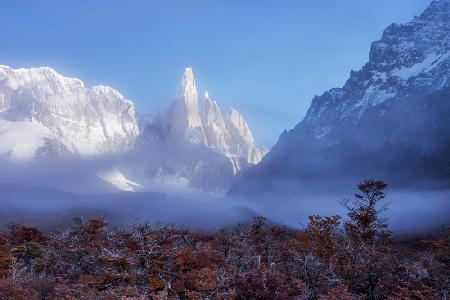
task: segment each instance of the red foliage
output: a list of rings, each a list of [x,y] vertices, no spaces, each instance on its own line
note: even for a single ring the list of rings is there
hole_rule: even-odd
[[[359,191],[353,202],[345,202],[348,212],[347,218],[311,216],[308,225],[302,230],[267,225],[264,218],[258,217],[252,226],[240,226],[208,234],[193,232],[168,225],[162,226],[136,225],[128,229],[108,230],[105,220],[78,221],[72,229],[62,233],[42,234],[39,230],[21,225],[11,225],[8,233],[0,235],[0,299],[369,299],[447,299],[449,294],[450,229],[440,233],[426,242],[426,247],[419,248],[404,242],[398,244],[392,239],[382,218],[379,203],[384,197],[385,184],[380,181],[367,181],[358,186]]]
[[[274,271],[264,267],[261,267],[253,270],[237,278],[236,285],[237,299],[249,299],[262,300],[289,299],[287,293],[288,287],[281,275]]]

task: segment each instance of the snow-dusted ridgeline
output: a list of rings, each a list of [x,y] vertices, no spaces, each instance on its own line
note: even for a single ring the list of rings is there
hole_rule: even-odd
[[[117,91],[107,86],[95,86],[88,89],[81,80],[62,76],[52,69],[47,67],[24,69],[16,69],[0,65],[0,157],[9,156],[10,160],[16,162],[30,162],[44,156],[52,158],[59,157],[97,157],[107,154],[124,154],[117,158],[117,165],[105,166],[106,170],[98,170],[99,178],[110,183],[120,190],[131,191],[138,189],[145,189],[147,183],[181,187],[194,186],[201,189],[227,189],[236,174],[250,165],[258,163],[266,152],[265,149],[256,147],[251,131],[241,114],[231,107],[225,116],[216,102],[211,100],[207,92],[199,98],[192,68],[186,68],[178,95],[165,113],[151,117],[143,114],[136,114],[133,102],[126,99]],[[129,179],[139,177],[139,183]],[[169,150],[162,151],[161,146]]]
[[[306,186],[313,181],[326,185],[350,177],[350,182],[374,176],[400,184],[450,180],[450,162],[448,158],[450,141],[450,0],[434,0],[424,12],[406,24],[392,24],[385,29],[380,40],[373,42],[370,49],[368,62],[358,71],[351,71],[349,79],[342,88],[334,88],[314,98],[305,117],[294,129],[284,132],[277,143],[259,165],[249,170],[232,190],[234,194],[249,194],[274,190],[289,181],[289,187],[301,185]]]
[[[223,113],[217,102],[212,99],[206,90],[199,96],[192,68],[186,68],[181,81],[181,86],[175,99],[164,113],[151,118],[143,115],[139,122],[141,134],[137,147],[142,152],[152,151],[157,154],[149,156],[143,172],[153,180],[175,183],[183,188],[187,185],[209,190],[226,190],[239,172],[260,161],[267,151],[255,145],[251,130],[242,115],[233,108],[229,108],[228,113]]]
[[[118,91],[106,86],[95,86],[91,88],[86,88],[81,80],[62,76],[52,69],[47,67],[24,69],[15,69],[5,66],[0,66],[0,119],[11,122],[29,122],[28,126],[40,126],[46,128],[45,139],[53,142],[46,145],[53,147],[47,151],[60,153],[64,151],[82,155],[90,155],[121,152],[131,149],[138,134],[138,127],[135,117],[134,104],[122,96]],[[7,131],[5,123],[3,129]]]
[[[219,152],[225,155],[232,161],[236,173],[247,164],[255,164],[259,162],[266,153],[266,149],[257,147],[254,142],[253,134],[244,118],[237,110],[232,107],[229,108],[226,114],[223,114],[217,102],[211,99],[207,90],[203,93],[202,97],[198,97],[194,75],[191,68],[186,68],[184,74],[181,87],[176,100],[172,104],[166,113],[165,117],[169,135],[175,139],[184,139],[191,143],[203,145],[208,148]]]

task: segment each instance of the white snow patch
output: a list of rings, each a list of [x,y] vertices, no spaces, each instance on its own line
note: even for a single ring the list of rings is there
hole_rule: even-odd
[[[135,182],[128,179],[117,169],[113,169],[111,170],[103,171],[97,173],[98,177],[105,181],[110,183],[122,191],[135,192],[135,188],[141,188],[142,186],[138,183]]]
[[[51,136],[49,129],[39,123],[27,121],[15,122],[11,122],[0,119],[0,154],[10,153],[11,160],[15,162],[27,162],[33,158],[37,150],[45,145],[45,138],[50,138]]]
[[[407,81],[409,78],[417,76],[422,73],[430,71],[432,69],[450,56],[450,52],[444,53],[446,54],[439,55],[435,53],[431,53],[421,62],[414,65],[410,67],[402,67],[393,71],[392,75],[402,79],[402,80]]]
[[[14,69],[0,65],[0,111],[6,111],[11,107],[16,107],[22,116],[15,121],[27,121],[33,119],[48,128],[55,138],[71,152],[86,156],[98,154],[124,152],[132,146],[138,134],[138,129],[134,114],[134,104],[125,98],[118,92],[110,87],[102,86],[97,86],[90,89],[85,88],[81,80],[62,76],[52,69],[46,67],[26,69]]]
[[[115,138],[116,136],[120,136],[126,138],[126,137],[123,130],[121,121],[121,116],[117,114],[105,111],[104,113],[103,111],[103,121],[104,125],[103,125],[107,136],[111,138]]]
[[[380,87],[376,85],[370,85],[366,90],[365,94],[361,100],[355,105],[353,106],[352,110],[358,109],[362,106],[365,108],[360,112],[361,114],[365,111],[363,110],[369,105],[374,106],[379,104],[389,99],[394,97],[396,95],[396,91],[394,90],[381,90],[379,89]]]
[[[373,94],[371,98],[371,105],[374,106],[375,106],[389,99],[394,97],[396,95],[396,91],[382,90],[376,90]]]

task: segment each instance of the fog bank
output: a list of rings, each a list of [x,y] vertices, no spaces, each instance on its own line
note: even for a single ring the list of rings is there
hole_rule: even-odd
[[[345,210],[340,203],[344,198],[351,198],[351,193],[339,193],[324,195],[300,195],[295,199],[267,199],[253,200],[211,197],[207,195],[193,195],[182,197],[159,193],[136,193],[80,194],[56,191],[52,189],[13,184],[0,184],[0,222],[3,227],[8,224],[20,222],[45,229],[64,229],[71,225],[71,220],[75,217],[103,217],[113,226],[129,226],[135,223],[149,222],[154,223],[173,223],[183,227],[199,230],[214,230],[222,227],[251,222],[254,216],[264,216],[271,222],[295,228],[305,226],[309,215],[345,215]],[[450,215],[450,191],[431,191],[427,192],[388,190],[385,202],[388,206],[388,211],[383,215],[396,233],[414,233],[437,228],[444,225],[449,225]]]

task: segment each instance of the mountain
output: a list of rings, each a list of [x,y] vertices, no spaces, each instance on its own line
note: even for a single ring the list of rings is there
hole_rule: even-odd
[[[252,132],[242,115],[231,106],[224,116],[217,102],[211,99],[207,91],[204,92],[203,97],[198,98],[194,76],[191,68],[186,68],[183,78],[181,87],[176,100],[172,103],[165,116],[168,135],[175,139],[181,139],[194,144],[199,144],[223,154],[232,161],[236,173],[248,164],[257,164],[268,151],[263,148],[259,148],[255,146]]]
[[[159,179],[159,183],[169,183],[180,186],[188,185],[209,190],[225,189],[229,187],[238,173],[252,165],[258,163],[266,153],[266,149],[255,146],[253,135],[248,125],[242,115],[231,106],[225,115],[216,101],[212,100],[206,90],[199,98],[192,68],[186,68],[182,79],[181,86],[176,98],[165,112],[152,118],[145,115],[140,117],[141,134],[137,143],[136,151],[142,153],[152,153],[146,156],[147,161],[144,172],[147,177]],[[136,155],[142,157],[141,153]]]
[[[87,156],[98,154],[123,152],[132,148],[138,135],[138,127],[135,117],[134,103],[124,98],[118,91],[106,86],[95,86],[91,88],[86,88],[81,80],[62,76],[52,69],[47,67],[26,69],[15,69],[5,66],[0,66],[0,153],[10,154],[13,160],[31,160],[34,155],[53,154],[62,155],[69,153]]]
[[[27,163],[19,169],[32,175],[39,170],[54,174],[52,182],[61,181],[64,176],[71,180],[78,177],[79,185],[95,186],[104,191],[103,184],[107,182],[117,189],[127,191],[158,189],[162,186],[169,188],[198,188],[204,190],[223,190],[229,188],[238,173],[261,160],[267,150],[255,146],[252,132],[241,114],[231,107],[224,115],[218,104],[210,98],[207,91],[199,98],[192,69],[186,68],[179,93],[166,112],[157,115],[139,114],[135,112],[134,104],[112,88],[104,86],[85,87],[80,79],[63,77],[51,68],[14,69],[6,66],[0,66],[0,154],[3,170],[17,169],[11,162]],[[5,173],[10,171],[0,173],[1,178],[14,178]],[[17,171],[17,178],[29,178]],[[82,179],[90,178],[88,183],[80,183]],[[67,168],[74,174],[68,175]],[[65,158],[58,162],[57,158]]]
[[[342,88],[334,88],[314,98],[304,119],[293,129],[281,135],[278,142],[260,164],[248,170],[231,190],[230,194],[251,196],[270,191],[277,193],[293,188],[306,189],[316,183],[323,188],[345,182],[355,183],[365,178],[375,177],[382,178],[396,185],[412,184],[417,185],[438,182],[448,187],[450,183],[450,160],[449,155],[450,145],[450,0],[434,0],[422,14],[404,25],[393,24],[387,27],[380,40],[373,42],[370,49],[369,62],[358,71],[351,71],[350,77]]]

